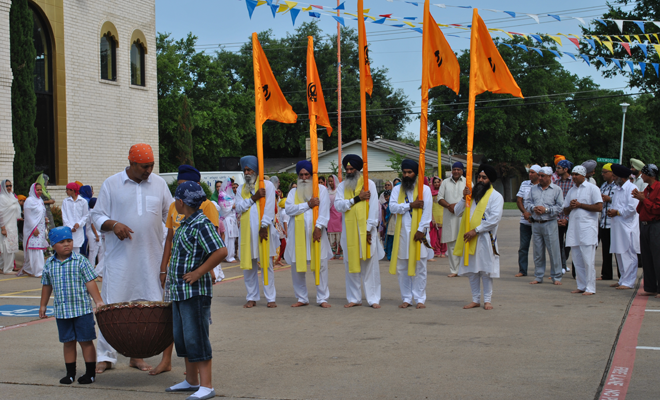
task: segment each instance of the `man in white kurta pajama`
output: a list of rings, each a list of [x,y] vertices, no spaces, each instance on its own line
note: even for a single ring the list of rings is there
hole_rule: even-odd
[[[63,200],[61,209],[62,213],[63,225],[71,228],[73,240],[73,252],[79,254],[81,246],[82,246],[85,240],[85,233],[83,228],[86,226],[89,218],[89,206],[87,201],[79,195],[79,187],[77,183],[73,182],[68,184],[66,187],[66,191],[69,196]]]
[[[378,201],[376,184],[371,180],[368,181],[368,190],[364,190],[364,184],[360,186],[363,181],[361,172],[363,165],[362,159],[357,155],[349,154],[341,161],[347,177],[337,186],[335,201],[335,207],[342,215],[342,227],[341,244],[344,254],[347,303],[346,308],[362,305],[361,280],[364,284],[365,294],[368,305],[374,308],[380,308],[381,290],[379,262],[385,255],[382,244],[378,238],[377,228],[379,219],[380,205]],[[367,244],[363,246],[363,242],[359,239],[360,235],[360,225],[358,224],[358,238],[348,247],[347,213],[362,202],[368,202],[368,212],[365,229],[367,237]],[[350,260],[355,256],[352,251],[359,252],[359,265],[351,265]],[[346,192],[358,193],[353,197],[346,198]],[[370,257],[365,252],[369,249]],[[355,225],[349,227],[353,229]]]
[[[458,277],[459,257],[454,255],[454,249],[457,243],[461,246],[462,240],[457,238],[461,218],[455,211],[455,206],[462,198],[466,183],[465,177],[463,177],[464,167],[461,162],[455,162],[452,168],[452,176],[444,180],[441,185],[438,192],[438,203],[447,210],[443,215],[442,233],[441,242],[447,244],[450,269],[449,277]]]
[[[169,207],[173,200],[167,184],[162,177],[151,173],[154,165],[154,157],[150,145],[139,144],[132,147],[129,153],[130,166],[125,170],[106,179],[102,186],[95,206],[91,213],[91,217],[98,232],[105,233],[106,245],[104,260],[104,272],[101,293],[105,304],[136,301],[162,301],[162,290],[160,280],[160,267],[163,251],[163,224],[166,219]],[[97,374],[113,366],[117,360],[117,353],[107,342],[99,331],[97,350]],[[141,359],[130,359],[130,366],[144,370],[152,369]]]
[[[398,249],[393,249],[393,257],[392,262],[396,262],[396,270],[400,287],[402,303],[399,307],[404,308],[416,303],[418,309],[425,308],[426,297],[427,265],[428,259],[433,257],[434,251],[421,242],[425,239],[426,243],[430,243],[429,228],[432,218],[433,197],[430,189],[427,185],[423,185],[423,201],[418,201],[418,163],[412,160],[403,160],[402,165],[403,178],[402,184],[394,187],[390,196],[389,208],[392,214],[397,214],[397,226],[400,230],[398,242]],[[409,276],[410,244],[412,239],[421,243],[420,258],[416,263],[414,276]],[[413,208],[417,208],[422,210],[421,220],[414,234],[412,232],[412,218]],[[398,218],[401,218],[401,224],[398,223]],[[401,196],[403,201],[399,202]],[[404,191],[403,196],[400,191]]]
[[[616,177],[615,181],[616,185],[612,197],[612,204],[608,214],[611,218],[611,240],[610,253],[615,254],[621,274],[619,282],[610,286],[619,289],[633,289],[637,276],[638,260],[637,256],[640,252],[640,241],[639,218],[636,210],[639,200],[633,197],[632,193],[637,187],[634,183],[630,182],[628,178],[633,171],[619,164],[614,164],[610,167]]]
[[[306,160],[298,163],[296,170],[299,176],[297,187],[291,190],[287,196],[284,210],[290,218],[287,228],[287,244],[284,255],[285,260],[290,264],[294,291],[297,301],[292,307],[304,306],[309,304],[307,285],[305,279],[308,260],[311,264],[311,246],[313,241],[320,242],[320,268],[319,283],[316,287],[317,291],[316,301],[322,308],[329,308],[328,269],[328,261],[333,255],[328,238],[327,229],[330,212],[330,198],[326,187],[319,184],[319,197],[312,198],[312,163]],[[304,249],[305,259],[301,260],[297,259],[298,240],[302,240],[300,244],[304,243]],[[304,222],[304,232],[296,232],[296,222],[301,217]],[[318,207],[318,217],[315,225],[313,221],[313,207]]]
[[[273,262],[272,258],[276,253],[279,242],[277,232],[274,226],[275,202],[275,187],[269,180],[264,181],[265,189],[258,189],[258,159],[254,156],[245,156],[240,159],[240,163],[245,175],[246,182],[237,189],[235,200],[235,208],[238,218],[242,220],[240,228],[238,253],[240,260],[240,266],[243,271],[245,285],[247,292],[245,308],[251,308],[256,306],[256,302],[260,300],[260,289],[258,273],[258,268],[266,266],[268,273],[268,284],[264,284],[264,292],[267,302],[267,307],[276,308],[276,291],[274,281]],[[270,239],[269,254],[268,260],[261,260],[260,252],[261,240]],[[260,201],[261,197],[265,197],[265,207],[263,216],[260,223]],[[249,243],[250,248],[245,250],[245,255],[243,256],[243,248],[245,243]]]
[[[500,278],[499,252],[497,241],[497,235],[499,223],[502,217],[504,200],[501,194],[494,190],[491,183],[497,180],[497,173],[492,166],[482,164],[478,171],[477,184],[472,191],[466,187],[464,191],[465,195],[472,193],[473,199],[470,209],[470,230],[465,233],[464,220],[459,233],[459,242],[454,254],[460,255],[459,276],[468,276],[472,293],[472,303],[465,305],[464,309],[480,307],[481,287],[483,283],[483,295],[484,309],[489,310],[493,308],[491,303],[493,287],[493,278]],[[480,208],[478,204],[482,201],[487,201],[483,215],[479,221],[474,221],[473,216]],[[465,197],[455,206],[455,213],[462,217],[466,207]],[[474,254],[470,249],[472,240],[476,240]],[[464,265],[464,258],[469,251],[468,266]]]
[[[572,257],[575,268],[577,284],[577,289],[571,292],[586,295],[596,294],[596,286],[595,255],[598,241],[598,216],[602,208],[603,201],[600,189],[595,185],[586,181],[587,170],[584,166],[579,165],[574,167],[571,173],[574,186],[568,191],[563,204],[564,215],[570,215],[566,236],[566,246],[571,247]]]

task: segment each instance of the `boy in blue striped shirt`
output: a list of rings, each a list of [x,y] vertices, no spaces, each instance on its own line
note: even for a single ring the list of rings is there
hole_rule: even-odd
[[[84,256],[73,252],[73,238],[71,229],[67,227],[56,227],[49,232],[50,243],[57,254],[49,258],[45,266],[42,277],[42,289],[39,318],[47,318],[46,311],[50,296],[54,291],[54,309],[60,340],[64,345],[64,355],[67,375],[60,380],[60,384],[71,384],[75,380],[77,351],[75,343],[80,343],[87,371],[77,381],[81,384],[90,384],[95,381],[96,353],[93,341],[96,337],[94,317],[91,303],[90,294],[99,308],[103,303],[98,288],[94,280],[97,276],[89,262]]]
[[[175,193],[175,206],[178,213],[185,216],[173,238],[172,251],[168,271],[170,286],[170,296],[173,308],[173,329],[175,348],[179,357],[185,357],[186,371],[186,380],[167,389],[166,392],[195,392],[185,400],[201,400],[216,397],[212,384],[212,352],[209,337],[209,322],[213,283],[210,271],[227,257],[227,250],[215,227],[199,208],[206,196],[201,186],[195,182],[187,181],[178,186]]]

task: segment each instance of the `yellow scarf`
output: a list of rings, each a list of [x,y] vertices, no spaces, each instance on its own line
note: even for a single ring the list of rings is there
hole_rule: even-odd
[[[481,224],[489,198],[493,191],[492,186],[485,194],[483,198],[478,203],[470,221],[470,230],[474,229]],[[466,226],[469,215],[467,208],[466,208],[462,216],[459,232],[456,240],[461,240],[461,246],[456,245],[453,253],[456,256],[463,256],[464,245],[463,241],[463,237],[466,232]],[[478,235],[469,242],[469,255],[474,255],[476,250],[476,246]]]
[[[347,249],[347,253],[349,269],[349,273],[361,273],[360,261],[369,259],[371,257],[370,252],[370,247],[367,243],[367,215],[369,208],[368,200],[358,202],[344,214],[344,218],[346,227]],[[360,194],[364,184],[363,178],[361,175],[354,191],[352,191],[345,187],[344,192],[344,199],[349,200]],[[360,249],[364,250],[360,254]],[[377,241],[377,238],[372,239]]]
[[[416,276],[416,262],[420,260],[421,252],[421,243],[414,240],[414,234],[417,232],[421,218],[421,209],[413,209],[411,229],[409,236],[409,241],[408,276]],[[395,228],[394,240],[390,262],[389,273],[396,276],[397,270],[397,264],[403,215],[397,215],[397,220]],[[401,204],[405,202],[405,191],[401,187],[399,193],[397,202]],[[417,184],[414,185],[413,193],[417,192]]]
[[[250,206],[240,217],[241,224],[240,229],[241,229],[240,254],[240,268],[243,270],[252,270],[252,259],[251,236],[250,214],[251,208]],[[260,252],[262,267],[265,265],[264,271],[267,269],[270,249],[270,234],[267,241],[260,241]],[[242,197],[245,199],[251,197],[251,193],[247,190],[247,186],[245,184],[242,189]],[[258,202],[256,207],[259,207]]]
[[[295,247],[296,269],[297,272],[307,272],[307,250],[306,239],[307,233],[305,229],[305,217],[304,213],[294,216],[295,224]],[[294,203],[297,205],[305,202],[299,196],[298,190],[296,190],[296,194],[294,198]]]
[[[432,210],[434,220],[438,225],[442,226],[444,209],[437,201],[437,195],[434,199],[434,202]]]

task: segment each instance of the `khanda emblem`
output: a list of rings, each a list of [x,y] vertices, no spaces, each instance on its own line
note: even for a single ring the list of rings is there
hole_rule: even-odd
[[[440,51],[438,50],[436,50],[434,54],[436,58],[436,62],[439,68],[440,67],[441,67],[443,60],[444,59],[440,57]]]
[[[365,65],[370,66],[369,54],[368,45],[366,45],[365,44],[364,49]]]
[[[317,93],[316,84],[313,82],[312,82],[308,85],[307,90],[308,99],[312,102],[317,102]]]
[[[496,65],[492,62],[492,58],[490,57],[489,56],[488,60],[491,68],[493,72],[494,74],[496,70]]]
[[[271,95],[271,93],[269,91],[268,85],[264,85],[262,88],[265,99],[267,102],[270,99]]]

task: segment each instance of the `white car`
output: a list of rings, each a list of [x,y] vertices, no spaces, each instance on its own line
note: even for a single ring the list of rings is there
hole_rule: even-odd
[[[202,182],[206,183],[213,192],[215,188],[215,182],[220,181],[224,182],[230,178],[231,178],[240,186],[245,182],[244,175],[243,171],[214,171],[210,172],[201,172],[201,178]],[[168,185],[175,181],[178,175],[177,171],[170,173],[163,173],[159,174],[168,184]]]

